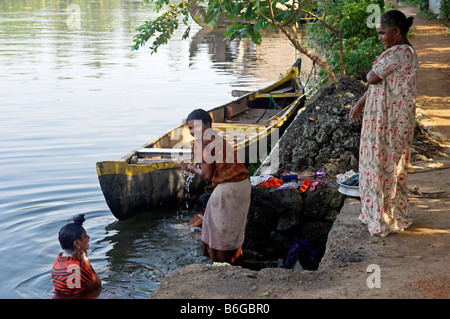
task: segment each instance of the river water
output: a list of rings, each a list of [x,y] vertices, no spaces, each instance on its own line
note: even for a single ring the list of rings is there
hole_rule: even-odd
[[[95,166],[96,161],[118,159],[129,151],[159,136],[176,125],[194,108],[201,107],[208,109],[231,100],[231,90],[251,90],[260,88],[278,79],[297,58],[294,50],[281,33],[267,32],[263,37],[263,44],[257,47],[247,41],[225,43],[220,33],[202,29],[192,21],[189,39],[181,40],[184,29],[178,30],[169,44],[152,56],[147,47],[131,52],[132,40],[136,28],[153,14],[150,6],[142,7],[140,0],[83,0],[73,1],[51,0],[30,1],[24,0],[2,0],[0,6],[0,298],[52,298],[51,268],[55,257],[61,251],[57,238],[58,230],[80,212],[86,215],[85,229],[90,236],[90,261],[104,284],[100,298],[147,298],[167,272],[191,263],[208,263],[200,254],[199,233],[185,225],[194,212],[174,208],[158,218],[138,216],[126,221],[117,221],[108,209],[99,186]]]

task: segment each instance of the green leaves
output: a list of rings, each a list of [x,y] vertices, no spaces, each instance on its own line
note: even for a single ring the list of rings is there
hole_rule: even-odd
[[[329,2],[325,16],[325,22],[340,31],[343,39],[343,56],[345,71],[347,76],[361,73],[370,70],[373,62],[382,51],[382,45],[377,39],[376,29],[367,27],[367,17],[371,14],[367,12],[367,7],[371,4],[379,4],[382,11],[384,5],[383,1],[375,0],[335,0]],[[309,45],[319,50],[328,58],[328,62],[335,71],[339,70],[340,64],[339,46],[338,35],[324,27],[320,22],[308,23],[307,29]],[[318,15],[322,14],[326,6],[318,6]]]
[[[183,1],[177,5],[169,4],[169,0],[143,0],[144,3],[154,3],[154,11],[158,13],[165,10],[161,15],[154,19],[146,22],[137,29],[139,33],[133,38],[134,44],[132,49],[137,50],[151,40],[153,41],[150,47],[152,53],[156,53],[160,46],[166,44],[179,26],[180,18],[183,17],[181,23],[188,25],[189,9],[195,10],[194,17],[197,22],[217,26],[218,22],[224,19],[232,23],[225,33],[226,38],[230,41],[236,38],[241,39],[248,37],[256,44],[260,44],[262,40],[260,32],[268,26],[281,30],[296,49],[310,58],[322,68],[332,80],[336,79],[330,67],[316,55],[301,44],[297,30],[303,10],[311,10],[322,2],[311,0],[191,0]]]
[[[255,26],[249,23],[245,25],[236,23],[233,23],[231,27],[228,28],[224,34],[226,40],[231,41],[236,38],[242,39],[248,37],[250,37],[255,44],[261,44],[262,38],[260,33],[256,30],[255,31]]]
[[[189,15],[188,6],[188,2],[182,0],[178,5],[170,4],[167,10],[161,15],[155,19],[150,21],[147,21],[142,25],[137,28],[138,34],[133,39],[134,45],[132,46],[132,50],[138,50],[140,47],[145,45],[150,39],[154,39],[150,48],[152,54],[157,52],[158,48],[162,45],[167,44],[174,32],[179,26],[179,18],[184,16],[182,22],[187,25]],[[155,2],[155,11],[159,12],[163,7],[169,3],[169,0],[160,0]],[[145,4],[152,0],[144,0]]]
[[[162,12],[157,18],[146,22],[137,29],[138,33],[133,39],[134,43],[133,49],[137,50],[151,40],[150,51],[155,54],[160,46],[168,43],[175,30],[183,24],[187,26],[190,17],[189,8],[199,10],[195,15],[201,19],[203,23],[215,26],[224,18],[231,22],[225,34],[227,40],[250,38],[256,44],[260,44],[262,40],[261,33],[269,25],[282,31],[296,48],[315,62],[324,70],[331,79],[336,79],[333,70],[340,70],[348,75],[355,74],[370,66],[374,59],[380,52],[380,46],[376,40],[376,34],[375,30],[368,28],[366,22],[368,16],[367,9],[368,4],[378,4],[383,10],[384,0],[330,0],[326,1],[302,0],[188,0],[173,4],[168,0],[143,0],[144,3],[154,3],[153,10],[158,13]],[[327,62],[303,45],[297,32],[301,16],[306,12],[315,16],[316,21],[307,23],[307,31],[309,39],[309,46],[315,48],[320,55],[327,57]],[[341,54],[341,39],[343,45]],[[345,67],[341,67],[342,60]]]

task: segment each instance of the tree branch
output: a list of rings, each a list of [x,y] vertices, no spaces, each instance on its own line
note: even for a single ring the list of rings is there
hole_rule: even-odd
[[[258,9],[259,14],[269,23],[279,28],[286,36],[291,42],[297,50],[312,60],[313,62],[318,64],[328,75],[333,82],[337,82],[335,75],[330,66],[311,51],[302,46],[299,41],[297,36],[294,37],[285,27],[284,25],[276,21],[271,19],[265,15]]]
[[[341,31],[337,29],[326,23],[323,18],[324,16],[323,14],[322,18],[319,17],[313,13],[302,9],[301,11],[314,17],[322,23],[325,27],[334,32],[338,35],[339,39],[340,51],[340,69],[343,76],[345,76],[345,71],[343,55],[343,40]],[[328,0],[327,2],[327,7],[328,5]]]
[[[275,25],[277,25],[274,23],[276,23],[273,10],[272,5],[272,1],[270,0],[268,0],[268,4],[270,15],[272,20],[272,24]]]

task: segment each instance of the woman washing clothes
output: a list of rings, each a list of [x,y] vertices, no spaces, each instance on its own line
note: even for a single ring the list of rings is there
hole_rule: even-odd
[[[181,163],[182,169],[198,175],[206,180],[208,187],[214,188],[207,203],[202,224],[202,236],[201,243],[203,255],[210,258],[211,263],[216,262],[225,262],[235,265],[241,265],[243,261],[242,245],[244,240],[246,221],[250,203],[251,186],[248,177],[248,171],[243,163],[239,163],[237,155],[232,145],[219,135],[217,131],[212,130],[212,119],[208,112],[198,109],[190,113],[186,121],[191,135],[195,137],[201,137],[201,140],[196,140],[193,147],[194,163],[185,161]]]
[[[372,69],[367,75],[367,80],[370,85],[368,90],[352,109],[349,115],[350,121],[355,122],[359,120],[362,113],[362,123],[359,158],[359,188],[362,207],[359,219],[370,234],[384,237],[391,233],[398,233],[412,224],[409,212],[407,190],[407,171],[415,124],[416,75],[418,64],[417,55],[406,37],[413,21],[412,17],[407,18],[401,11],[391,10],[381,15],[377,23],[377,31],[380,39],[387,49],[375,61]]]

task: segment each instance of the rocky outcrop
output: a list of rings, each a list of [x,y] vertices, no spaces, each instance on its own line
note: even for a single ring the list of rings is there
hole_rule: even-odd
[[[363,81],[343,77],[338,83],[323,87],[299,113],[283,135],[272,152],[279,154],[279,163],[275,170],[271,167],[270,173],[278,176],[286,171],[326,171],[329,176],[334,176],[338,173],[344,173],[351,169],[357,171],[360,125],[349,122],[348,113],[367,88]],[[303,193],[299,190],[282,190],[259,187],[253,187],[251,205],[246,230],[246,239],[243,247],[247,258],[262,260],[281,260],[285,259],[294,240],[299,239],[310,241],[322,256],[324,252],[328,234],[344,202],[345,196],[341,194],[334,187]]]
[[[361,125],[352,123],[348,120],[349,111],[356,103],[367,89],[366,85],[361,81],[350,78],[342,78],[338,83],[323,87],[299,114],[280,139],[280,168],[288,170],[301,170],[305,169],[316,170],[325,170],[330,174],[335,174],[342,170],[347,171],[351,169],[358,171],[358,156]]]
[[[288,170],[288,171],[297,170],[326,171],[328,175],[334,175],[351,170],[358,171],[359,150],[361,123],[350,123],[348,116],[350,111],[367,89],[367,83],[353,78],[342,78],[336,83],[331,83],[321,88],[300,112],[282,136],[279,142],[279,171]],[[411,162],[426,160],[430,157],[445,156],[442,152],[442,148],[429,132],[420,122],[416,121],[415,132],[411,152]]]
[[[324,188],[311,192],[307,191],[303,193],[298,189],[280,190],[275,188],[268,188],[252,186],[251,203],[247,221],[245,242],[243,247],[246,258],[257,260],[261,263],[272,261],[272,266],[279,259],[284,260],[294,240],[300,238],[309,241],[323,255],[328,233],[344,202],[345,196],[339,193],[335,188]],[[317,267],[308,264],[308,268]]]

